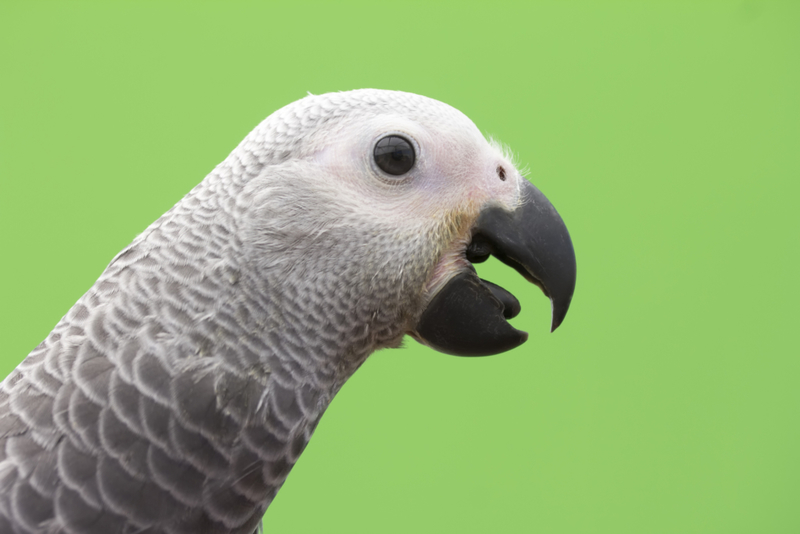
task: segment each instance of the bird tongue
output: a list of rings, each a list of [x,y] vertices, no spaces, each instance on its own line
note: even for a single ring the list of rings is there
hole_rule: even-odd
[[[503,315],[505,319],[510,319],[516,317],[521,310],[521,305],[515,296],[500,286],[486,280],[480,278],[480,282],[489,289],[492,294],[503,306]]]

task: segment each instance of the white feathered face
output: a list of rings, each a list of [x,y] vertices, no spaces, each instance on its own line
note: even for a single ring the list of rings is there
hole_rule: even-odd
[[[514,165],[498,146],[487,141],[470,119],[458,111],[437,101],[429,100],[429,110],[402,113],[395,111],[342,121],[331,138],[336,141],[324,145],[315,155],[314,160],[321,173],[336,184],[338,194],[357,204],[352,208],[383,223],[390,221],[396,228],[405,228],[408,235],[429,235],[438,242],[431,250],[436,256],[424,259],[433,267],[425,288],[424,302],[429,301],[449,279],[467,266],[465,255],[475,221],[485,206],[494,205],[513,211],[519,204],[523,178]]]
[[[402,323],[402,331],[437,349],[453,353],[496,353],[524,342],[526,334],[512,328],[505,320],[519,312],[519,302],[503,289],[477,278],[472,264],[493,254],[539,285],[550,298],[568,302],[574,286],[574,255],[565,226],[547,200],[523,178],[508,157],[494,144],[487,141],[468,117],[446,104],[413,94],[365,90],[303,99],[274,114],[278,128],[290,118],[300,121],[302,131],[291,148],[292,160],[272,169],[270,179],[256,180],[252,188],[260,208],[261,227],[254,240],[293,243],[294,267],[309,264],[309,274],[321,278],[320,262],[307,259],[319,252],[320,236],[341,247],[327,253],[360,263],[361,270],[335,283],[359,285],[364,292],[380,293],[384,316],[394,314],[394,321]],[[557,228],[556,234],[545,236],[556,250],[561,264],[545,267],[548,250],[537,250],[537,225]],[[557,296],[544,277],[551,268],[567,271]],[[286,229],[280,237],[275,234],[278,228]]]
[[[400,222],[412,219],[436,219],[458,211],[466,214],[479,211],[488,201],[512,209],[517,205],[522,177],[508,158],[495,146],[486,141],[472,121],[455,109],[435,101],[430,101],[431,114],[387,112],[367,117],[343,120],[330,137],[336,141],[327,144],[317,152],[314,159],[324,173],[337,182],[341,189],[362,199],[364,208],[379,210],[382,217],[396,217]]]

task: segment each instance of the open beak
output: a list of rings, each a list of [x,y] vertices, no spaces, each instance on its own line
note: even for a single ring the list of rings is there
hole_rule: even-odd
[[[473,229],[471,242],[466,252],[467,259],[474,263],[485,261],[490,254],[515,269],[524,277],[541,288],[552,304],[551,332],[563,322],[570,305],[576,281],[576,260],[571,240],[565,224],[549,200],[533,184],[523,181],[521,206],[510,212],[498,206],[489,206],[481,212]],[[519,346],[527,340],[528,334],[511,326],[507,320],[517,315],[520,309],[518,300],[503,288],[479,278],[474,268],[468,268],[450,279],[433,298],[421,316],[414,333],[419,341],[441,352],[463,356],[477,356],[497,354]]]

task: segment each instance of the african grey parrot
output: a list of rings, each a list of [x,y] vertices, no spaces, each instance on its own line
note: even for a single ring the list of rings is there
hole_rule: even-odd
[[[562,322],[572,298],[577,271],[568,230],[547,198],[520,175],[504,152],[484,138],[467,116],[442,103],[419,95],[381,90],[361,90],[302,98],[269,116],[197,186],[123,250],[50,333],[0,385],[0,533],[253,533],[335,394],[374,350],[398,346],[406,333],[439,351],[460,355],[491,355],[521,345],[528,337],[505,321],[519,311],[519,302],[504,289],[478,278],[472,264],[494,255],[540,287],[552,302],[552,329]]]

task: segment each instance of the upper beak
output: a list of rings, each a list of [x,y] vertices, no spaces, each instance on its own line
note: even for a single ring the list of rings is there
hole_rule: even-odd
[[[576,263],[574,251],[568,231],[562,219],[548,199],[535,186],[523,180],[521,205],[511,212],[499,206],[489,206],[481,212],[473,229],[472,240],[466,252],[467,259],[474,263],[484,261],[490,254],[515,269],[529,281],[539,286],[550,299],[552,306],[551,332],[563,322],[570,305],[576,281]],[[472,268],[455,275],[433,298],[419,320],[415,332],[420,341],[439,351],[457,355],[472,356],[496,354],[518,346],[527,340],[527,333],[514,328],[506,321],[518,313],[520,305],[512,295],[498,286],[481,280]]]

